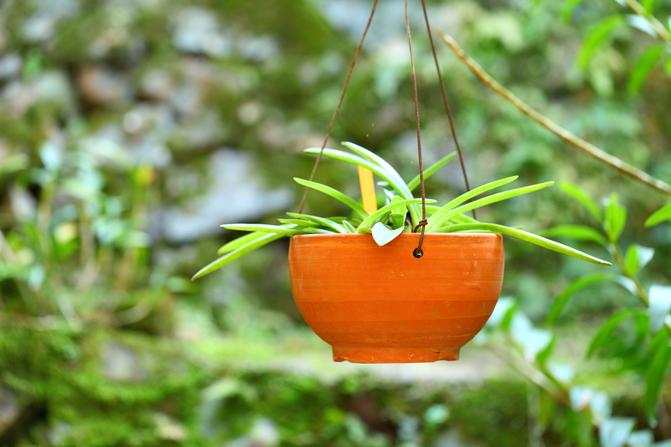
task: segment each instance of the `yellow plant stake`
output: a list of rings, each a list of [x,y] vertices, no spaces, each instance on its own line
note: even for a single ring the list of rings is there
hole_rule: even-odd
[[[358,169],[358,174],[363,205],[364,210],[369,214],[373,213],[378,210],[375,189],[374,177],[372,171],[359,166]]]

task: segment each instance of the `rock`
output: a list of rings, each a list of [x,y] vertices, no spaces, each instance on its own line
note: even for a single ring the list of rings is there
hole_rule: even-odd
[[[64,18],[69,17],[75,14],[79,11],[79,5],[77,0],[60,0],[58,1],[42,0],[31,2],[34,11],[23,23],[21,29],[22,36],[29,42],[44,42],[54,37],[55,32],[58,22]]]
[[[126,77],[109,69],[95,65],[88,65],[79,74],[77,80],[78,88],[86,102],[94,105],[105,106],[109,106],[128,102],[132,96],[132,88],[130,83]]]
[[[279,56],[280,52],[279,47],[276,40],[269,36],[242,36],[237,40],[236,51],[243,57],[250,60],[260,62],[266,62],[274,58]]]
[[[365,25],[370,9],[370,4],[357,0],[346,0],[335,2],[323,2],[321,6],[325,16],[334,26],[348,33],[352,39],[358,40]],[[369,33],[366,43],[368,48],[376,48],[384,45],[390,36],[397,35],[403,33],[403,2],[380,2],[374,24]],[[413,18],[421,24],[419,15]]]
[[[71,86],[66,76],[60,71],[49,71],[41,74],[35,78],[29,81],[20,81],[18,80],[10,81],[0,93],[0,101],[4,106],[4,110],[8,111],[11,115],[16,117],[24,115],[30,108],[39,103],[47,103],[56,107],[56,113],[70,114],[74,109],[74,98]]]
[[[261,418],[256,421],[251,433],[250,436],[253,441],[253,445],[259,447],[270,447],[278,445],[280,441],[278,431],[275,425],[271,420],[265,418]]]
[[[3,386],[4,387],[0,387],[0,434],[4,433],[16,422],[20,415],[21,411],[17,398],[13,391]]]
[[[279,445],[280,439],[278,431],[275,425],[270,419],[261,418],[256,420],[255,424],[252,429],[249,435],[226,444],[225,447],[273,447]]]
[[[232,45],[231,39],[222,32],[215,16],[209,11],[205,9],[193,7],[182,10],[175,19],[175,29],[173,35],[173,42],[176,48],[184,52],[189,53],[204,54],[215,57],[221,57],[230,54]]]
[[[155,423],[160,437],[165,440],[173,442],[180,442],[185,440],[187,436],[187,431],[184,426],[169,416],[163,413],[157,413],[153,415],[153,417]]]
[[[140,81],[140,93],[145,97],[151,99],[165,101],[169,99],[175,89],[175,83],[173,78],[167,70],[156,69],[152,69],[143,75]]]
[[[189,117],[183,121],[179,127],[175,130],[171,140],[172,145],[177,149],[190,151],[215,147],[220,144],[225,135],[222,123],[223,121],[215,110],[208,109]]]
[[[6,80],[11,79],[17,77],[20,73],[23,63],[21,58],[18,54],[14,53],[10,53],[0,58],[0,80]]]
[[[69,114],[73,112],[75,108],[75,102],[73,89],[68,78],[63,71],[58,70],[44,72],[32,81],[32,87],[36,96],[36,102],[43,103],[48,103],[57,107],[60,112],[65,114]]]
[[[110,380],[126,382],[138,382],[147,378],[147,373],[141,365],[137,354],[131,347],[112,341],[107,341],[103,347],[101,355],[102,357],[102,367],[103,375]]]
[[[147,165],[159,168],[166,168],[172,162],[172,154],[166,143],[171,134],[176,126],[175,118],[167,106],[161,105],[156,106],[144,104],[140,104],[125,114],[122,120],[122,128],[126,134],[122,140],[122,144],[128,155],[134,165]]]
[[[9,192],[9,197],[12,213],[17,222],[22,222],[22,223],[34,221],[37,213],[37,206],[36,199],[26,190],[17,186],[12,186]]]
[[[461,435],[457,430],[453,429],[441,435],[435,440],[434,447],[476,447],[482,444],[476,443],[470,439],[468,440],[464,439],[462,435]]]
[[[151,219],[156,225],[149,230],[154,238],[163,237],[171,242],[182,243],[192,241],[207,235],[221,234],[220,224],[242,221],[255,221],[264,216],[287,208],[292,202],[292,194],[288,189],[280,188],[271,189],[264,187],[260,175],[255,172],[255,165],[252,158],[248,154],[224,148],[211,155],[209,176],[212,180],[207,192],[200,196],[191,198],[185,206],[165,209],[157,212],[155,218]]]

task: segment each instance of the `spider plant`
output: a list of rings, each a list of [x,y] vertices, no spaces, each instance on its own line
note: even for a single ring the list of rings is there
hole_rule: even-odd
[[[287,211],[285,218],[279,218],[277,225],[259,224],[227,224],[221,226],[228,230],[248,233],[222,246],[218,251],[220,257],[204,267],[194,275],[194,280],[207,275],[248,253],[281,238],[305,234],[371,234],[377,245],[385,245],[403,233],[412,232],[421,219],[421,200],[413,194],[420,184],[419,176],[407,181],[385,160],[369,150],[347,141],[343,145],[346,150],[326,149],[322,152],[324,157],[368,169],[379,179],[384,191],[385,203],[375,212],[367,213],[359,201],[332,187],[302,178],[293,178],[299,185],[329,196],[349,209],[350,217],[323,217]],[[555,182],[547,182],[514,188],[499,192],[488,194],[492,191],[517,181],[518,176],[511,176],[481,185],[441,205],[431,199],[426,199],[427,233],[483,232],[500,234],[527,242],[563,254],[601,265],[611,265],[606,261],[563,244],[524,230],[495,223],[481,222],[467,215],[470,211],[550,187]],[[455,153],[450,153],[424,171],[425,181],[455,158]],[[321,148],[309,148],[305,152],[316,156],[321,152]]]

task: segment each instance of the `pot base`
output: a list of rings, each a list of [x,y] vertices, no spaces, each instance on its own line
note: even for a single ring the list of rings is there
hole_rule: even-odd
[[[337,362],[347,361],[353,363],[375,364],[376,363],[416,363],[433,362],[441,360],[451,361],[455,361],[459,359],[459,348],[436,349],[418,348],[388,348],[364,347],[333,347],[333,360]]]

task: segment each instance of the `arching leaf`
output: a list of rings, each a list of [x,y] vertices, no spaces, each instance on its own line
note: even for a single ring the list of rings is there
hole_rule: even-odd
[[[294,181],[300,185],[313,189],[327,195],[351,208],[359,217],[364,218],[368,215],[361,204],[359,204],[356,200],[337,190],[329,186],[316,182],[300,178],[294,177]]]
[[[429,224],[426,231],[437,231],[455,215],[462,214],[472,210],[520,196],[535,192],[548,187],[552,186],[555,182],[547,182],[518,188],[490,195],[450,210],[449,203],[442,208],[448,211],[439,211],[429,218]]]
[[[491,223],[472,223],[470,224],[462,224],[450,225],[443,228],[443,232],[456,232],[474,230],[483,230],[516,238],[559,253],[575,257],[592,263],[609,266],[611,263],[560,243],[526,231]]]
[[[439,160],[428,168],[424,170],[424,177],[425,181],[427,180],[444,166],[454,160],[457,154],[456,152],[452,152]],[[413,191],[420,185],[420,176],[418,175],[407,183],[410,190]]]
[[[655,226],[663,222],[667,221],[671,221],[671,203],[670,203],[658,210],[654,213],[646,220],[645,225],[646,227],[650,227]]]
[[[614,279],[612,274],[600,272],[586,275],[578,279],[565,288],[564,290],[555,300],[546,319],[547,324],[553,325],[572,297],[581,290],[591,285]]]

